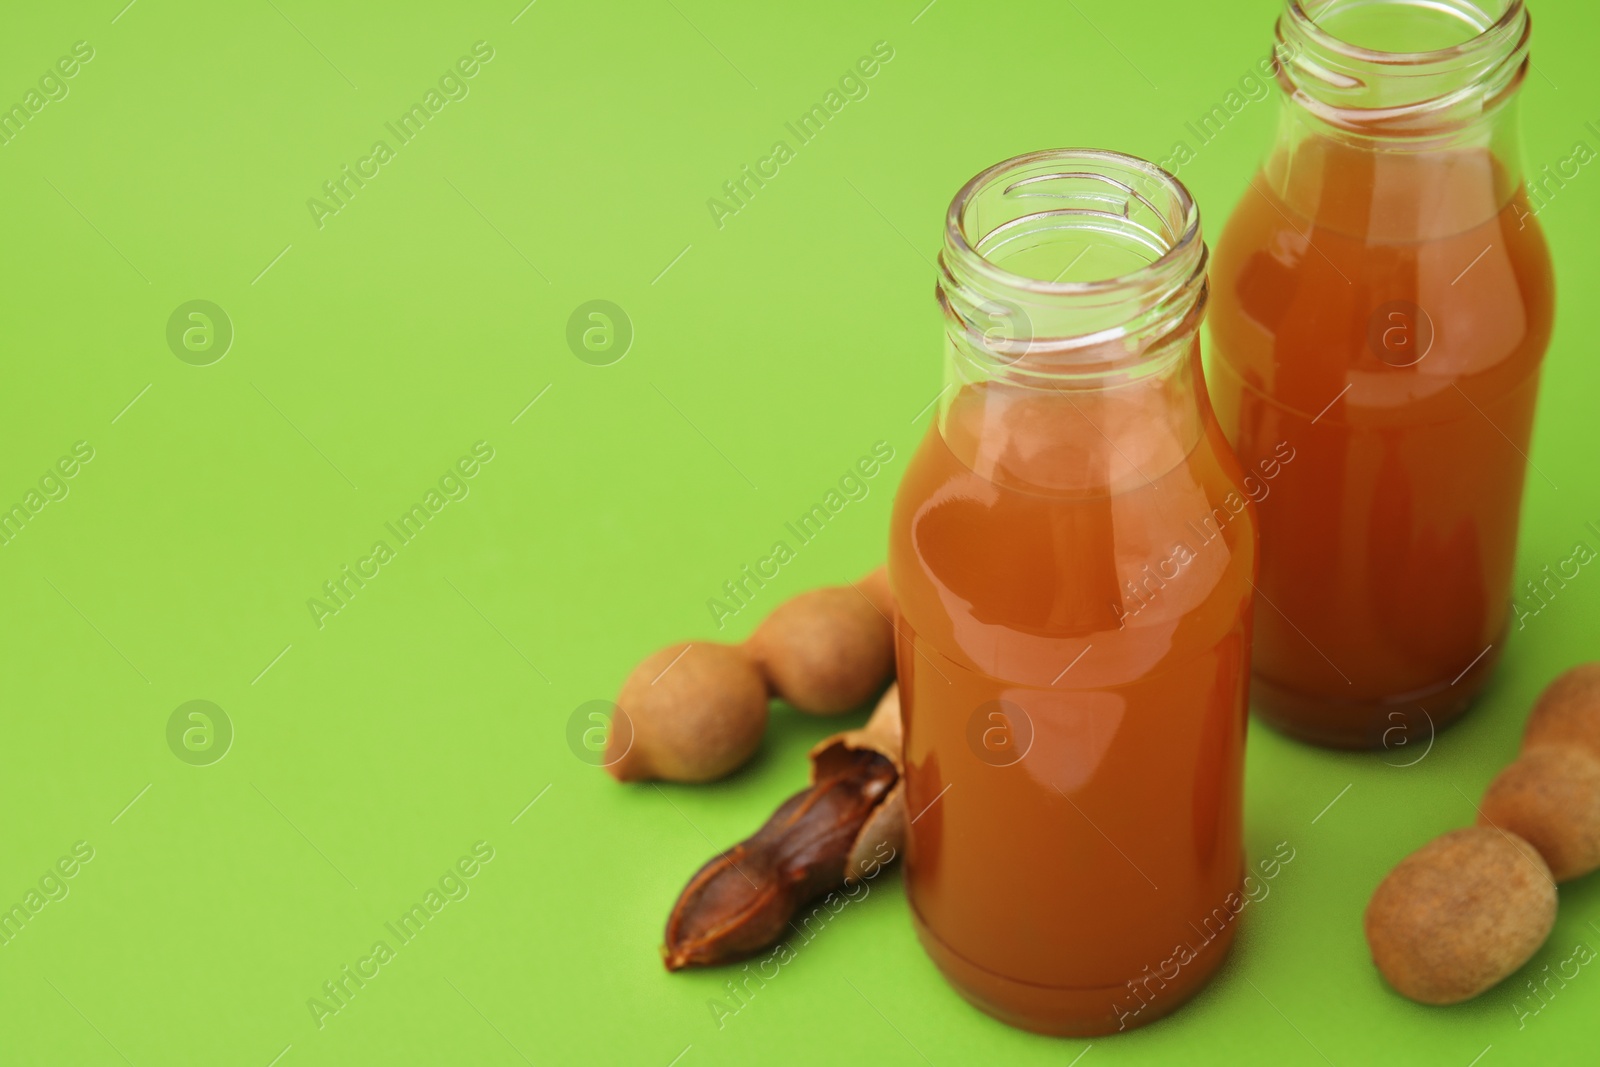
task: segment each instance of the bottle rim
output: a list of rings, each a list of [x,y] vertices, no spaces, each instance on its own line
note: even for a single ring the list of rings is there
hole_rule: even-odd
[[[1382,6],[1389,11],[1448,11],[1476,28],[1477,33],[1455,44],[1426,51],[1387,51],[1353,43],[1323,25],[1328,16],[1369,5],[1328,0],[1312,15],[1305,0],[1288,0],[1276,28],[1277,47],[1285,58],[1278,67],[1277,81],[1295,103],[1333,128],[1352,135],[1423,139],[1446,135],[1478,122],[1511,98],[1527,73],[1532,21],[1524,0],[1507,0],[1497,15],[1488,0],[1414,0]]]
[[[1303,0],[1287,0],[1288,16],[1307,37],[1331,51],[1370,63],[1393,66],[1431,65],[1456,59],[1469,59],[1484,52],[1502,47],[1506,41],[1529,16],[1524,0],[1511,0],[1503,13],[1473,36],[1455,45],[1425,51],[1390,51],[1368,48],[1346,40],[1325,29],[1317,20],[1325,16],[1339,0],[1330,0],[1316,16],[1309,14]]]
[[[945,248],[940,258],[951,257],[969,269],[1022,292],[1061,296],[1108,293],[1162,271],[1189,255],[1202,240],[1199,211],[1192,196],[1180,180],[1153,162],[1114,150],[1084,148],[1061,148],[1036,151],[1015,156],[990,166],[966,182],[951,201],[945,220]],[[1037,278],[1003,268],[978,250],[968,233],[968,211],[979,195],[1006,177],[1022,174],[1035,165],[1046,162],[1097,164],[1124,167],[1146,177],[1153,188],[1168,196],[1184,222],[1181,232],[1166,243],[1170,246],[1150,263],[1112,277],[1079,281],[1055,281]],[[1127,186],[1129,197],[1137,197],[1154,211],[1162,211],[1149,197]],[[1015,185],[1068,175],[1073,172],[1022,177]]]

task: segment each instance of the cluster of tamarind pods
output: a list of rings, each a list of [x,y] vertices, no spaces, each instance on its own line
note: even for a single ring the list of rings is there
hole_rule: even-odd
[[[1477,825],[1448,832],[1407,857],[1380,883],[1365,913],[1365,931],[1375,964],[1396,991],[1425,1004],[1449,1004],[1472,998],[1503,980],[1532,958],[1549,936],[1557,917],[1557,885],[1600,869],[1600,663],[1587,663],[1558,676],[1535,703],[1526,725],[1520,755],[1490,783],[1478,808]]]
[[[671,645],[645,658],[624,681],[617,703],[632,729],[610,733],[604,763],[618,781],[657,779],[693,783],[715,780],[737,769],[755,752],[767,725],[769,699],[775,695],[800,711],[818,715],[835,715],[862,707],[892,680],[894,669],[894,606],[885,570],[882,566],[852,585],[822,588],[797,595],[774,610],[741,646],[698,641]]]
[[[882,697],[865,727],[828,737],[811,751],[811,784],[785,801],[755,834],[710,860],[688,881],[668,919],[662,954],[668,970],[740,960],[782,939],[791,916],[808,901],[862,874],[863,861],[887,843],[898,856],[905,838],[900,707],[894,680],[894,603],[885,570],[880,567],[855,583],[805,592],[778,606],[743,643],[681,642],[646,657],[625,680],[616,703],[630,728],[611,730],[605,764],[618,781],[706,782],[725,776],[746,762],[760,745],[773,696],[810,715],[836,715]],[[1518,970],[1545,943],[1557,915],[1557,884],[1600,869],[1600,662],[1575,667],[1551,682],[1530,713],[1520,755],[1487,787],[1475,826],[1450,831],[1407,857],[1377,886],[1363,922],[1374,963],[1395,990],[1419,1002],[1446,1005],[1474,997]]]
[[[616,704],[629,727],[609,734],[605,764],[617,780],[711,781],[734,771],[756,751],[767,724],[769,699],[775,696],[807,714],[833,715],[860,708],[882,693],[876,712],[863,728],[832,735],[811,750],[812,785],[787,799],[757,833],[708,861],[689,881],[668,918],[662,954],[668,970],[738,960],[780,940],[800,906],[843,883],[861,877],[863,865],[886,844],[898,855],[905,831],[898,693],[894,686],[894,606],[883,567],[854,583],[802,593],[777,607],[742,645],[695,642],[672,645],[645,658],[625,680]]]

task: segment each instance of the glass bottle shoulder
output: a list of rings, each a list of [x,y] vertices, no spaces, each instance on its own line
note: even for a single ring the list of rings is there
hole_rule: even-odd
[[[1157,669],[1166,656],[1191,656],[1234,628],[1247,608],[1258,555],[1253,498],[1266,494],[1285,463],[1274,459],[1270,472],[1241,472],[1201,396],[1190,414],[1198,426],[1186,442],[1171,432],[1184,418],[1136,417],[1137,408],[1082,396],[1013,398],[997,410],[995,397],[958,396],[909,463],[892,519],[890,565],[903,616],[910,627],[952,657],[989,673],[1045,684],[1088,643],[1098,647],[1076,684],[1113,684]]]
[[[1272,167],[1252,180],[1218,242],[1210,271],[1215,298],[1210,319],[1214,359],[1243,383],[1310,417],[1348,386],[1347,408],[1365,408],[1373,420],[1462,387],[1479,402],[1510,394],[1533,379],[1548,343],[1553,322],[1553,284],[1548,248],[1522,188],[1496,196],[1493,169],[1481,161],[1439,160],[1433,170],[1378,174],[1343,164],[1316,177],[1273,178]],[[1410,178],[1419,185],[1402,193],[1389,187]]]

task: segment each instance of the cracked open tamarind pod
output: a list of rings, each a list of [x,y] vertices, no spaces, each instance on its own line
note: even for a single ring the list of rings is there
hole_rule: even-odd
[[[898,684],[891,684],[880,699],[867,723],[859,729],[842,732],[825,739],[813,748],[810,754],[813,782],[850,753],[863,751],[874,752],[891,762],[896,772],[896,779],[882,800],[868,815],[847,856],[844,880],[851,881],[867,876],[866,863],[880,855],[880,846],[889,845],[892,858],[904,852],[907,829],[903,756],[903,722]]]
[[[747,957],[779,941],[790,930],[790,920],[803,905],[842,884],[865,876],[864,865],[886,842],[897,856],[904,846],[905,822],[901,754],[901,722],[897,687],[888,690],[866,726],[826,739],[812,750],[812,785],[787,799],[754,835],[709,861],[690,879],[667,919],[662,956],[668,971],[729,962]]]

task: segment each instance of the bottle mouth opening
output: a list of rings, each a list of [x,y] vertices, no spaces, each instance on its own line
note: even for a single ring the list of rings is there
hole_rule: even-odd
[[[1507,100],[1526,74],[1531,22],[1523,0],[1289,0],[1277,28],[1278,47],[1286,58],[1279,69],[1279,83],[1307,110],[1337,129],[1358,133],[1425,137],[1460,129]]]
[[[1505,32],[1526,16],[1523,0],[1313,0],[1288,0],[1288,17],[1300,23],[1307,35],[1326,48],[1366,62],[1403,66],[1453,62],[1496,47]]]
[[[945,255],[973,266],[999,283],[1042,296],[1086,295],[1108,291],[1182,256],[1186,247],[1199,242],[1199,212],[1183,183],[1153,163],[1121,153],[1091,149],[1055,149],[1021,155],[987,168],[965,184],[951,203],[946,220]]]
[[[1012,158],[978,173],[954,197],[947,214],[938,293],[953,331],[973,351],[1019,368],[1046,371],[1045,358],[1124,341],[1124,350],[1171,328],[1195,307],[1204,287],[1205,252],[1198,209],[1183,183],[1151,162],[1117,152],[1072,148],[1036,152]]]

